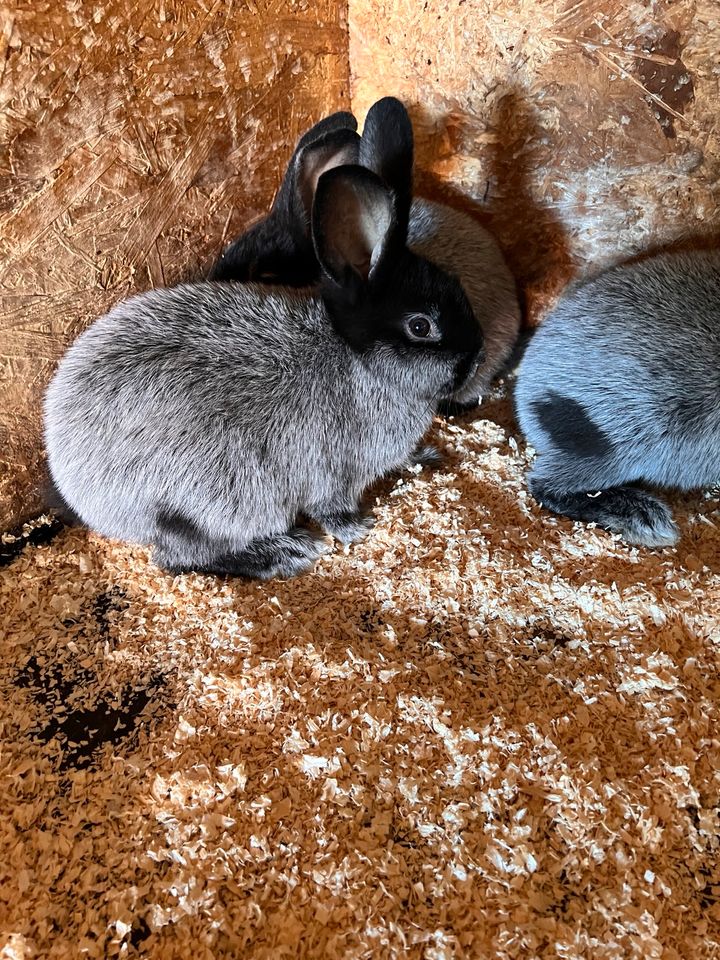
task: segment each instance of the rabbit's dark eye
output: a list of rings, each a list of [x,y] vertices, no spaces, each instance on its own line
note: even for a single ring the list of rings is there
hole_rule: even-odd
[[[410,328],[413,335],[419,338],[427,338],[431,331],[431,326],[429,322],[426,318],[416,318],[410,322]]]
[[[406,337],[410,341],[425,345],[438,344],[442,341],[442,331],[438,319],[433,312],[423,313],[418,312],[405,315],[403,319],[403,330]]]
[[[417,313],[406,316],[404,320],[405,332],[409,339],[416,341],[431,341],[433,342],[441,340],[441,335],[437,325],[432,318],[424,314]]]

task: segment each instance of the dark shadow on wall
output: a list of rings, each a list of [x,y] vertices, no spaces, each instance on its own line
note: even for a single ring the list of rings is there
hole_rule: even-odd
[[[543,315],[573,274],[574,269],[565,228],[550,203],[538,203],[531,189],[532,177],[540,162],[539,155],[548,134],[539,124],[535,111],[519,92],[513,91],[499,100],[489,126],[490,142],[485,147],[481,139],[488,140],[488,130],[484,121],[476,126],[470,116],[450,113],[445,119],[443,129],[438,131],[435,122],[427,120],[422,103],[409,106],[416,127],[416,188],[419,193],[472,214],[497,237],[521,289],[526,323],[533,324]],[[447,169],[458,156],[477,158],[482,163],[481,172],[469,186],[472,198],[431,171],[439,166]],[[462,162],[458,162],[457,173],[463,174]]]
[[[448,113],[441,123],[419,103],[409,106],[416,130],[416,188],[419,193],[472,214],[498,238],[523,295],[526,324],[533,325],[544,316],[577,269],[571,253],[568,232],[553,206],[561,197],[551,195],[549,186],[547,198],[539,202],[531,187],[537,171],[546,163],[553,135],[542,127],[531,103],[517,89],[500,98],[488,120],[487,114],[477,121],[470,114],[460,111]],[[672,240],[649,242],[645,249],[621,262],[634,262],[663,252],[714,249],[720,248],[720,227],[699,221],[685,226],[683,234]]]

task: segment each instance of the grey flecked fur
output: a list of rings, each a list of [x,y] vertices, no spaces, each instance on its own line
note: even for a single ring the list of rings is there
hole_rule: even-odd
[[[106,536],[157,546],[156,559],[167,568],[236,572],[232,557],[250,548],[256,552],[240,564],[241,572],[263,576],[290,575],[308,567],[323,549],[321,541],[293,528],[298,512],[338,525],[337,515],[346,514],[337,532],[365,532],[357,511],[360,494],[377,478],[405,462],[429,426],[439,390],[453,379],[455,359],[442,352],[403,356],[381,342],[364,354],[355,353],[335,332],[321,301],[305,293],[248,285],[206,283],[147,292],[122,303],[84,332],[67,352],[46,394],[45,436],[52,477],[62,497],[87,525]],[[287,553],[285,561],[257,560],[274,541]]]
[[[519,370],[515,393],[517,416],[523,432],[539,455],[529,478],[531,491],[547,506],[578,519],[593,520],[636,543],[656,546],[674,543],[679,535],[667,505],[634,484],[688,490],[711,486],[720,479],[720,251],[668,254],[614,269],[567,293],[531,340]]]
[[[411,208],[407,245],[416,253],[425,257],[458,278],[467,296],[476,318],[483,331],[486,355],[476,374],[452,399],[460,403],[475,401],[487,391],[495,376],[502,371],[517,340],[521,318],[516,285],[495,238],[469,215],[450,207],[416,197]]]

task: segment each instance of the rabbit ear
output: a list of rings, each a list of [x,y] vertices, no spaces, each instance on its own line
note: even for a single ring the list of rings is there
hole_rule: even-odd
[[[317,123],[301,137],[297,144],[271,209],[270,218],[283,220],[301,233],[307,234],[315,186],[321,172],[333,166],[356,161],[360,138],[357,132],[357,120],[350,112],[338,112]]]
[[[339,111],[319,121],[302,136],[298,142],[296,147],[295,154],[310,143],[323,138],[328,134],[340,130],[356,131],[358,125],[357,120],[352,113],[345,111]]]
[[[348,165],[329,170],[320,177],[313,206],[312,229],[316,255],[322,268],[329,277],[341,286],[357,284],[358,279],[364,283],[373,280],[391,258],[398,232],[394,200],[392,194],[381,180],[370,171],[358,165]]]
[[[367,114],[360,144],[358,163],[376,173],[394,191],[397,201],[397,214],[400,227],[407,227],[412,196],[412,183],[414,142],[412,125],[407,110],[399,100],[393,97],[386,97],[374,103]]]
[[[354,130],[340,129],[328,133],[319,140],[315,140],[304,147],[298,152],[295,162],[295,190],[296,218],[302,221],[305,232],[309,234],[312,206],[318,181],[325,172],[340,166],[356,163],[360,138]]]
[[[359,144],[356,118],[348,112],[338,112],[322,120],[303,135],[297,145],[268,215],[240,236],[226,248],[212,268],[208,279],[246,282],[254,280],[303,286],[317,280],[317,268],[310,236],[310,217],[315,187],[322,172],[337,165],[356,161]]]

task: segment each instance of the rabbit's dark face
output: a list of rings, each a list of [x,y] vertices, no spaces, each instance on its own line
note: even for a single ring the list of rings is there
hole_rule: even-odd
[[[459,281],[408,249],[407,238],[412,191],[414,143],[412,125],[406,108],[394,97],[384,97],[369,109],[355,162],[327,170],[319,178],[312,209],[312,235],[321,270],[321,293],[337,333],[355,350],[365,355],[379,354],[389,362],[391,353],[400,364],[391,362],[388,367],[402,368],[413,382],[413,387],[428,397],[443,398],[463,386],[476,371],[482,355],[482,333]]]
[[[319,266],[309,239],[302,240],[293,236],[288,226],[275,222],[278,218],[259,223],[238,238],[223,254],[214,266],[209,279],[218,281],[249,282],[296,287],[310,286],[318,280]]]
[[[348,284],[326,296],[326,303],[337,332],[359,353],[366,354],[388,346],[407,364],[419,363],[429,379],[436,381],[432,391],[442,397],[449,396],[461,387],[476,370],[483,357],[483,336],[467,298],[458,280],[425,259],[406,251],[394,254],[391,268],[369,284]]]

